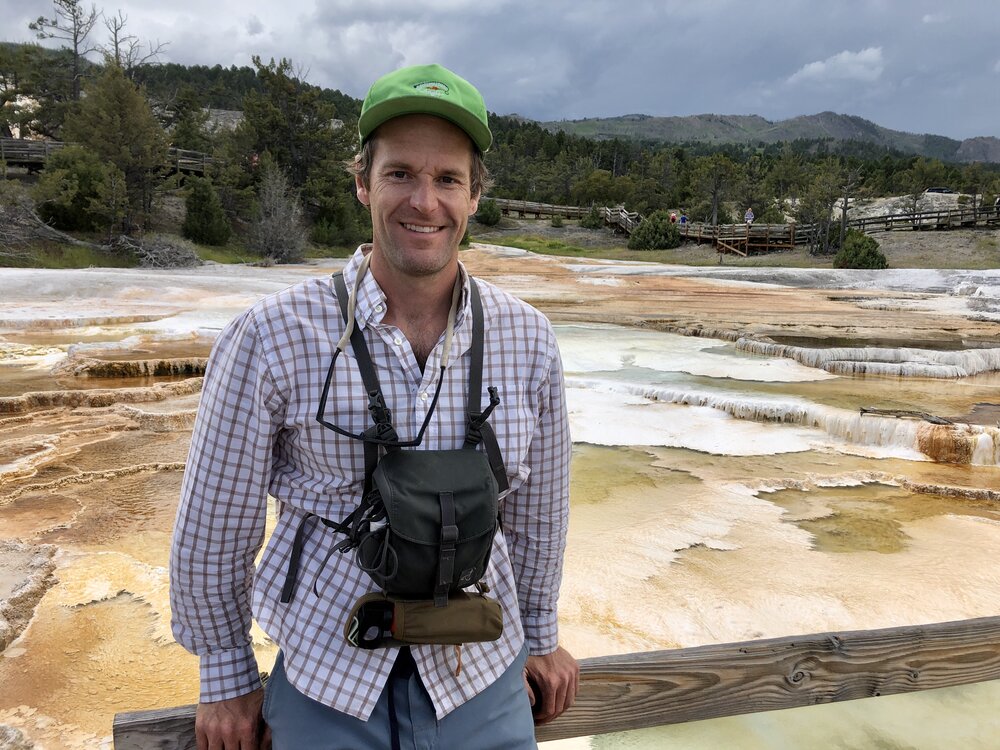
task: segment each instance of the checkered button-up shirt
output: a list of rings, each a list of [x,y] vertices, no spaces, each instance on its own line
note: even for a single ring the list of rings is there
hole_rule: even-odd
[[[230,323],[219,337],[209,363],[185,473],[171,556],[171,597],[174,636],[201,659],[201,701],[212,702],[239,696],[260,686],[249,634],[252,613],[283,651],[288,679],[301,693],[348,714],[367,720],[380,696],[396,654],[396,649],[362,650],[347,644],[343,632],[348,612],[359,597],[378,588],[356,565],[353,554],[335,554],[323,565],[331,546],[344,538],[318,522],[308,524],[293,601],[279,602],[295,532],[306,513],[340,521],[357,506],[364,480],[363,444],[322,427],[315,419],[324,379],[344,325],[331,278],[309,280],[267,297]],[[497,386],[502,401],[490,418],[504,458],[511,489],[501,500],[503,529],[495,538],[485,581],[504,610],[504,634],[495,642],[465,644],[458,676],[454,647],[423,645],[411,649],[439,718],[478,694],[501,675],[526,641],[531,654],[549,654],[557,645],[556,609],[568,518],[568,470],[570,443],[560,361],[553,330],[541,313],[490,284],[479,281],[486,320],[482,404],[488,403],[487,386]],[[357,297],[357,323],[365,337],[400,439],[414,438],[429,408],[440,372],[442,340],[431,353],[422,372],[403,333],[384,322],[387,300],[371,274],[365,275]],[[463,290],[441,396],[419,450],[461,448],[466,434],[466,399],[472,324],[467,277],[462,268]],[[351,348],[338,359],[326,408],[326,419],[356,435],[369,425],[367,399]],[[263,542],[268,493],[277,500],[278,521],[256,570],[253,562]],[[365,248],[360,248],[343,271],[351,289]]]

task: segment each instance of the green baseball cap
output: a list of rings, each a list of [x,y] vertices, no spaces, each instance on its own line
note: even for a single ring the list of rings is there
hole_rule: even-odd
[[[480,93],[472,84],[440,65],[432,64],[402,68],[379,78],[371,87],[364,101],[359,121],[359,132],[362,143],[383,123],[395,117],[410,114],[428,114],[442,117],[465,131],[481,152],[486,152],[492,143],[492,134],[489,128],[485,104]]]

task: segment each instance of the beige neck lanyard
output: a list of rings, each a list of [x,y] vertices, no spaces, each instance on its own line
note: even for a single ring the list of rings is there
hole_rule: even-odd
[[[369,268],[371,259],[370,251],[364,257],[359,267],[355,282],[351,289],[348,300],[348,312],[347,321],[344,333],[338,342],[337,348],[340,352],[344,352],[352,334],[355,325],[357,296],[364,277]],[[450,351],[454,332],[454,328],[461,291],[461,273],[457,277],[453,288],[443,347],[441,368],[443,372],[447,367],[450,356]]]

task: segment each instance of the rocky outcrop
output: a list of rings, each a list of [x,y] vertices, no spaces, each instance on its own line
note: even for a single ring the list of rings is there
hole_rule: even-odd
[[[963,162],[985,162],[1000,163],[1000,139],[990,136],[965,139],[960,145],[955,155],[957,160]]]
[[[146,387],[109,389],[71,390],[58,390],[26,393],[20,396],[8,397],[0,397],[0,415],[13,415],[46,408],[65,407],[71,408],[82,407],[94,408],[111,406],[122,403],[135,403],[159,401],[174,397],[188,395],[200,391],[203,379],[199,377],[173,383],[158,384]]]
[[[108,360],[89,358],[69,359],[53,370],[57,372],[66,372],[78,377],[127,378],[136,377],[167,376],[200,376],[204,374],[208,359],[203,357],[124,360]]]
[[[740,350],[765,356],[789,358],[809,367],[820,368],[836,375],[869,375],[953,379],[1000,370],[1000,348],[976,349],[960,351],[943,351],[905,348],[851,347],[811,348],[786,345],[742,337],[735,345]]]
[[[186,409],[180,409],[168,412],[154,412],[127,405],[120,405],[117,411],[138,424],[139,429],[151,432],[163,432],[190,431],[194,425],[197,412],[196,408]]]
[[[49,545],[37,546],[28,545],[16,540],[0,541],[0,629],[0,651],[5,650],[20,634],[34,615],[35,607],[52,583],[52,576],[55,566],[53,560],[55,548]]]
[[[34,750],[35,746],[34,743],[27,739],[20,730],[10,726],[4,725],[0,725],[0,747],[3,750]]]

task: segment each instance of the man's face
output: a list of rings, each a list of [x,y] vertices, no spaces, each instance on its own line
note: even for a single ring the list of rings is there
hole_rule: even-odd
[[[471,194],[472,143],[463,130],[440,118],[428,115],[409,115],[391,119],[376,130],[369,184],[366,188],[359,177],[356,182],[358,198],[370,207],[373,229],[373,263],[378,258],[390,272],[407,276],[427,276],[441,272],[456,262],[459,244],[466,230],[469,216],[477,211],[479,196]]]

